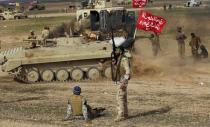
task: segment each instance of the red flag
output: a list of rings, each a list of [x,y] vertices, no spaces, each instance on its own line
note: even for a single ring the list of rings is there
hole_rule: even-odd
[[[156,33],[161,33],[161,32],[163,28],[166,23],[166,20],[164,18],[157,16],[153,15],[150,13],[145,11],[141,11],[138,18],[136,27],[138,28],[136,29],[139,29],[147,31],[152,31]]]
[[[133,5],[133,8],[141,8],[145,6],[146,6],[147,2],[147,0],[134,0],[132,1]]]

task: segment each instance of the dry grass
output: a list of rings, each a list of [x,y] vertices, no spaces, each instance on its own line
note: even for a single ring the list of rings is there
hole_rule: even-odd
[[[25,122],[18,120],[17,121],[11,120],[0,120],[0,125],[3,127],[44,127],[42,126],[47,127],[62,127],[58,125],[41,124],[39,124],[31,122]]]
[[[17,83],[8,77],[0,77],[0,125],[4,127],[53,127],[62,126],[77,127],[86,126],[84,121],[61,121],[65,117],[67,100],[71,93],[72,88],[75,84],[79,84],[82,88],[83,94],[87,99],[89,103],[95,107],[102,106],[106,108],[105,116],[93,120],[90,126],[95,127],[140,127],[210,127],[210,107],[209,109],[210,102],[209,98],[210,84],[209,76],[210,70],[209,59],[205,61],[194,62],[190,56],[190,50],[188,46],[186,49],[186,60],[179,60],[177,52],[177,44],[174,38],[174,33],[170,32],[164,32],[160,37],[162,50],[161,54],[155,58],[152,55],[151,45],[148,39],[138,39],[136,42],[136,54],[134,68],[137,75],[129,82],[128,91],[129,112],[130,118],[127,120],[116,124],[113,119],[116,115],[116,101],[115,97],[116,93],[116,86],[113,85],[111,81],[84,82],[78,83],[73,82],[67,83],[35,84],[30,85]],[[201,21],[192,20],[192,18],[186,18],[187,12],[182,12],[176,12],[183,19],[187,34],[191,32],[192,28],[188,24],[191,19],[193,23]],[[210,38],[204,33],[210,28],[206,27],[203,32],[201,29],[199,32],[208,48],[210,46],[209,42]],[[209,27],[207,20],[209,18],[204,15],[198,15],[196,11],[196,17],[202,17],[205,24]],[[139,32],[138,35],[148,35],[148,33]],[[173,31],[174,29],[169,30]]]
[[[115,123],[113,119],[116,113],[115,108],[115,100],[116,88],[110,81],[82,83],[76,83],[81,85],[83,92],[83,94],[91,105],[96,106],[102,106],[107,108],[105,116],[93,120],[91,126],[135,126],[157,126],[161,127],[164,126],[170,126],[201,127],[199,126],[207,127],[210,125],[208,112],[210,112],[208,106],[210,102],[208,98],[210,97],[209,92],[210,88],[206,83],[203,87],[198,84],[191,84],[180,82],[176,82],[172,80],[160,79],[154,78],[151,82],[151,79],[144,78],[142,79],[133,79],[129,84],[129,89],[128,93],[130,118],[122,123]],[[1,114],[0,117],[2,125],[9,126],[27,126],[31,127],[36,126],[67,126],[77,127],[85,125],[84,121],[73,121],[65,122],[61,120],[65,117],[66,108],[66,104],[68,97],[71,93],[70,91],[75,83],[65,83],[49,84],[31,85],[29,86],[21,84],[16,84],[12,82],[7,83],[12,87],[16,88],[13,90],[6,88],[1,84],[0,103],[1,108],[0,110]],[[22,89],[26,89],[28,90],[19,92]],[[39,92],[33,92],[35,91],[41,91]]]

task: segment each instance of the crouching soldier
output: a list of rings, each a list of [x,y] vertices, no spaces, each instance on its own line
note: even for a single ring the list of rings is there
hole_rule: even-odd
[[[101,113],[106,109],[104,108],[96,108],[92,109],[87,103],[86,99],[82,96],[80,95],[81,93],[81,88],[79,86],[75,86],[73,89],[73,95],[71,95],[68,101],[67,111],[67,115],[64,120],[71,120],[76,119],[81,120],[85,120],[87,121],[100,116],[104,114]]]
[[[208,51],[204,45],[200,45],[200,49],[202,51],[198,54],[199,56],[199,58],[208,58]]]

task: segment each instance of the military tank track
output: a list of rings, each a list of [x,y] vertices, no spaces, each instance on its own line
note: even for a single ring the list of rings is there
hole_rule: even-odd
[[[31,84],[32,83],[36,83],[55,82],[66,82],[73,81],[92,80],[96,80],[105,78],[110,80],[111,76],[111,68],[109,63],[107,60],[106,64],[101,64],[95,63],[99,61],[100,60],[88,61],[87,60],[84,62],[80,61],[70,62],[52,63],[32,65],[22,66],[13,71],[14,79],[17,81]],[[83,64],[78,64],[78,63],[82,63]]]

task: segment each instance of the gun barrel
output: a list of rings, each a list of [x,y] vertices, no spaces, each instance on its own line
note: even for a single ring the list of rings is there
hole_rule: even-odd
[[[39,39],[25,39],[22,41],[29,41],[27,42],[32,41],[42,41]]]

